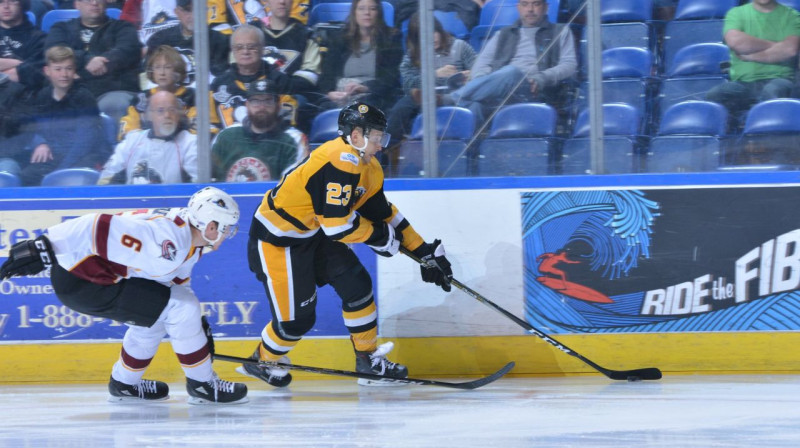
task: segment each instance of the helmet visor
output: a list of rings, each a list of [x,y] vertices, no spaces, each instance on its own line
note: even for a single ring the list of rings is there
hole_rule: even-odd
[[[383,149],[388,146],[391,136],[389,133],[378,130],[371,130],[368,135],[368,140],[371,142],[378,142]]]
[[[219,231],[221,237],[227,240],[233,238],[237,234],[238,230],[238,223],[235,224],[222,226]]]

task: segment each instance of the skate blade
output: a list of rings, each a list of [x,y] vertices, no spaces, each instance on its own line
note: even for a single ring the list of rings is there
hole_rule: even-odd
[[[187,399],[188,404],[197,405],[228,405],[243,404],[249,401],[249,397],[244,397],[238,400],[229,402],[219,402],[208,400],[203,398],[190,396],[188,400]]]
[[[400,387],[407,386],[409,383],[397,382],[390,379],[380,380],[373,380],[361,378],[357,380],[358,385],[362,386],[375,387]]]
[[[145,399],[137,397],[131,397],[125,396],[121,397],[115,396],[109,396],[107,401],[111,403],[156,403],[166,401],[170,399],[169,395],[165,396],[165,397],[157,399]]]

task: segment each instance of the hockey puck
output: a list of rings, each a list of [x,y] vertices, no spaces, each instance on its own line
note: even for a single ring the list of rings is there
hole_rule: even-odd
[[[641,377],[637,376],[628,376],[627,379],[628,382],[637,382],[642,380]]]

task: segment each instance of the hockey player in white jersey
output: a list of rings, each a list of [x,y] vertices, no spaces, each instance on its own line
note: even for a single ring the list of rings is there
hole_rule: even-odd
[[[224,240],[234,235],[238,225],[239,209],[232,197],[217,188],[207,187],[193,194],[186,208],[141,210],[116,214],[91,213],[50,227],[47,235],[18,243],[11,248],[8,259],[0,268],[0,280],[17,275],[32,275],[50,267],[53,289],[61,302],[78,312],[120,321],[130,325],[123,339],[120,357],[113,367],[109,384],[110,400],[158,401],[169,399],[168,385],[160,381],[142,379],[144,372],[155,355],[161,340],[167,334],[185,374],[191,404],[247,402],[247,385],[220,380],[212,368],[210,341],[204,332],[199,301],[188,284],[192,269],[204,252],[218,249]]]

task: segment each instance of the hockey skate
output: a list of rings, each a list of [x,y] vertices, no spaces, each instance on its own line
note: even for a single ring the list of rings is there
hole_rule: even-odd
[[[406,366],[389,361],[386,356],[393,348],[393,342],[388,342],[379,346],[375,352],[368,352],[356,351],[356,372],[375,374],[396,378],[405,378],[409,375]],[[372,380],[362,378],[358,380],[358,384],[365,386],[401,386],[405,384],[395,382],[390,379],[380,380]]]
[[[111,397],[107,400],[111,402],[132,401],[163,401],[169,399],[169,388],[166,383],[159,381],[142,379],[137,384],[131,385],[115,380],[112,376],[108,385],[108,389]]]
[[[262,380],[274,387],[286,387],[291,383],[292,377],[288,370],[282,368],[277,365],[273,366],[250,364],[243,364],[235,370],[241,374]],[[259,360],[259,347],[257,347],[254,353],[250,358],[255,360]],[[289,364],[290,360],[287,356],[283,356],[277,361],[281,363]]]
[[[190,397],[188,401],[191,404],[238,404],[247,402],[247,388],[245,384],[226,381],[219,378],[215,374],[212,380],[205,382],[194,380],[187,377],[186,389]]]

